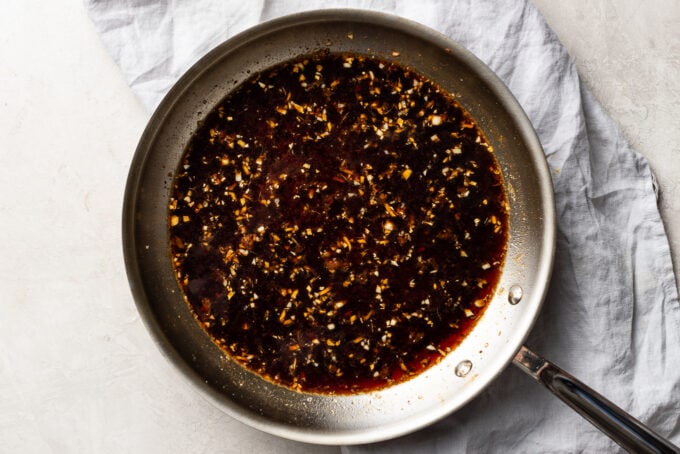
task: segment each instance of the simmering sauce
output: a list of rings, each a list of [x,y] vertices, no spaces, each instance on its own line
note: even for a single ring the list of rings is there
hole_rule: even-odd
[[[423,76],[396,63],[360,55],[321,53],[293,60],[256,74],[233,90],[204,120],[188,145],[174,180],[168,215],[172,258],[177,280],[197,320],[229,357],[268,380],[297,390],[324,393],[348,393],[368,391],[401,382],[437,363],[467,335],[493,295],[505,257],[508,225],[508,206],[501,173],[492,149],[474,121],[447,92]]]

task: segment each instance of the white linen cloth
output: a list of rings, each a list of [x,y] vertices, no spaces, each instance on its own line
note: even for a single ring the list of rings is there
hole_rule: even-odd
[[[259,22],[293,12],[330,7],[351,7],[379,10],[410,18],[444,33],[473,52],[496,72],[521,103],[538,133],[551,170],[557,206],[558,235],[555,270],[545,306],[527,344],[578,377],[665,436],[680,444],[680,308],[667,240],[657,207],[654,179],[646,160],[630,147],[617,126],[581,84],[573,62],[534,6],[525,0],[504,1],[341,1],[319,0],[289,1],[181,0],[86,0],[89,14],[133,90],[151,111],[179,76],[204,53],[227,38]],[[430,427],[397,440],[364,446],[344,447],[343,452],[427,453],[436,452],[613,452],[619,447],[536,383],[511,367],[466,407]]]

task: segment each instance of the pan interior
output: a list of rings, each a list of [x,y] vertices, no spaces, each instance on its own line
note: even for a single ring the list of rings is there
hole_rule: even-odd
[[[151,119],[141,139],[131,167],[125,198],[123,227],[124,249],[130,284],[142,317],[165,353],[213,403],[241,421],[268,432],[300,441],[329,444],[365,443],[396,437],[424,426],[452,412],[477,395],[507,365],[524,340],[540,308],[552,263],[554,232],[552,189],[543,154],[533,129],[516,101],[492,72],[466,50],[442,36],[414,23],[383,14],[345,10],[331,10],[290,16],[257,26],[219,46],[190,69],[167,95]],[[167,208],[174,172],[197,125],[231,90],[251,74],[303,54],[327,49],[332,52],[364,53],[412,67],[454,95],[460,104],[474,117],[494,149],[503,173],[510,206],[510,231],[506,261],[494,299],[468,337],[439,364],[411,380],[392,387],[368,393],[338,396],[300,393],[267,382],[228,359],[197,324],[184,301],[173,273],[168,243]],[[521,286],[524,295],[518,305],[508,303],[510,288]]]

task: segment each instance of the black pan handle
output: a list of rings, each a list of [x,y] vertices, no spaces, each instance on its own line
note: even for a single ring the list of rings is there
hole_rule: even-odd
[[[607,399],[568,373],[523,346],[514,358],[513,363],[529,375],[545,386],[554,394],[629,452],[638,453],[680,453],[680,449],[669,441],[660,436]]]

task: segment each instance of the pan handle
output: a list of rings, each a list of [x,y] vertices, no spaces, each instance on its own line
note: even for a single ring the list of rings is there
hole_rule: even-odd
[[[512,362],[516,366],[545,386],[554,394],[629,452],[640,453],[680,453],[680,449],[669,441],[660,436],[607,399],[574,377],[530,350],[523,345]]]

